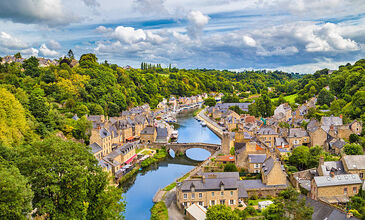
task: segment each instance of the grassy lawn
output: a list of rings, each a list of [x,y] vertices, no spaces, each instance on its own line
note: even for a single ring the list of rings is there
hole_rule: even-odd
[[[294,104],[295,102],[295,98],[299,95],[296,94],[292,94],[294,95],[284,96],[284,99],[289,103],[290,103]],[[277,101],[278,99],[279,98],[275,98],[271,99],[271,101]]]

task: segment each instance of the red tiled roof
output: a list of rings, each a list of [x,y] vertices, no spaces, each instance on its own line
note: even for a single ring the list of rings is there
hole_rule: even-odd
[[[234,162],[235,161],[235,157],[231,155],[226,155],[222,156],[217,156],[217,161],[230,161]]]

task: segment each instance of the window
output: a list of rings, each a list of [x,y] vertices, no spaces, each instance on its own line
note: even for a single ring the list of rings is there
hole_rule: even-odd
[[[356,195],[357,191],[357,187],[353,187],[353,193],[355,193]]]
[[[233,191],[230,192],[231,196],[233,196]]]
[[[254,170],[254,173],[260,173],[260,170]]]
[[[187,199],[187,194],[184,194],[184,199]]]
[[[215,200],[211,200],[210,204],[211,202],[211,205],[215,205]]]
[[[230,200],[230,205],[234,205],[234,200]]]
[[[254,164],[254,168],[260,168],[260,164]]]
[[[192,193],[191,198],[194,199],[195,199],[195,193]]]
[[[364,173],[360,173],[359,175],[361,179],[362,178],[364,177]]]
[[[201,206],[203,206],[203,202],[201,202],[197,203]]]
[[[187,202],[185,202],[182,204],[186,207],[187,206]]]
[[[347,194],[347,187],[345,187],[344,190],[344,194]]]
[[[224,196],[224,192],[222,190],[221,195],[222,196]]]
[[[212,192],[212,196],[214,196],[214,192]]]
[[[223,205],[225,205],[225,200],[220,200],[220,204]]]
[[[202,193],[199,193],[199,198],[202,198]]]

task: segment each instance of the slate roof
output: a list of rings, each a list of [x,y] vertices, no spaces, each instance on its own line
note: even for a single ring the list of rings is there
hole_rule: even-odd
[[[284,187],[288,186],[286,185],[265,185],[262,181],[261,179],[256,179],[252,180],[242,180],[243,183],[246,190],[250,189],[267,188]]]
[[[348,169],[365,169],[365,155],[345,155],[344,157],[343,155],[343,160],[345,164],[346,164]]]
[[[217,178],[232,178],[239,179],[239,173],[237,172],[204,172],[206,173],[202,173],[201,175],[207,177],[205,178],[209,178],[215,176]]]
[[[326,176],[318,176],[314,177],[314,180],[318,188],[319,187],[334,186],[345,185],[358,184],[362,184],[362,182],[358,174],[343,174],[341,175],[335,175],[334,177]]]
[[[301,128],[290,128],[289,131],[288,137],[304,137],[309,136],[309,135],[306,130],[305,130]]]
[[[278,134],[272,127],[264,126],[262,127],[261,127],[257,133],[257,134],[262,135],[276,135]]]
[[[262,166],[262,168],[264,172],[265,175],[268,175],[271,171],[274,166],[275,163],[273,162],[275,162],[273,158],[271,157],[270,157],[266,159]]]
[[[144,128],[141,132],[141,134],[145,134],[150,135],[154,134],[155,129],[156,128],[152,126],[148,126]]]
[[[221,183],[223,183],[225,189],[236,189],[238,188],[237,179],[233,178],[218,178],[214,179],[210,178],[206,178],[204,183],[201,179],[197,180],[185,180],[185,181],[181,183],[180,187],[182,191],[190,191],[192,186],[194,186],[196,191],[213,190],[220,190]]]
[[[307,131],[309,132],[312,132],[316,131],[319,127],[318,125],[318,121],[316,120],[312,120],[308,123],[307,127]]]
[[[321,125],[324,126],[332,126],[330,125],[338,126],[343,125],[343,123],[342,118],[333,116],[329,116],[331,117],[322,117],[321,121]]]
[[[346,143],[343,139],[339,139],[331,141],[330,140],[329,144],[331,148],[335,148],[342,149]]]
[[[319,166],[324,176],[329,176],[331,171],[332,170],[335,174],[336,175],[345,174],[345,171],[343,165],[341,161],[327,161],[323,163],[325,164]]]
[[[102,147],[96,143],[95,142],[90,145],[90,146],[92,150],[93,155],[94,154],[98,152],[102,151]]]
[[[266,158],[266,154],[249,154],[248,157],[249,161],[248,159],[249,163],[262,163],[264,162]]]
[[[111,135],[111,133],[107,130],[105,128],[101,128],[99,133],[101,138],[105,138]]]
[[[158,127],[156,128],[157,132],[157,139],[162,138],[166,138],[168,135],[167,128],[162,128]]]
[[[247,190],[246,190],[244,181],[238,181],[238,197],[241,198],[248,198],[248,195]]]
[[[252,103],[217,103],[215,107],[223,110],[227,110],[229,107],[234,106],[238,106],[241,110],[249,112],[248,111],[248,106]]]
[[[313,209],[312,220],[356,220],[359,218],[354,217],[346,218],[346,213],[342,212],[334,207],[326,204],[322,202],[306,197],[306,205],[309,206],[313,207]],[[305,196],[300,195],[301,199]]]

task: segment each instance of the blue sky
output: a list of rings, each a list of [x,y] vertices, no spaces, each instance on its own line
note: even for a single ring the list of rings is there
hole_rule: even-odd
[[[101,61],[106,60],[123,66],[128,65],[139,67],[141,62],[161,63],[166,66],[171,64],[180,68],[209,68],[239,70],[248,69],[276,69],[304,73],[310,73],[323,68],[336,69],[339,65],[365,58],[365,1],[360,0],[193,0],[1,0],[0,5],[0,56],[10,55],[19,51],[25,56],[35,55],[50,58],[57,58],[66,54],[71,48],[77,57],[84,53],[95,53]]]

